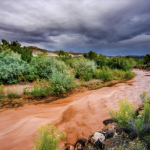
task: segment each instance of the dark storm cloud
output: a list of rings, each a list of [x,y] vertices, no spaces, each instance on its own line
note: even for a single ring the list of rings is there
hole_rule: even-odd
[[[150,0],[106,0],[84,0],[82,1],[78,0],[74,1],[68,0],[31,0],[33,1],[25,0],[6,0],[4,1],[0,0],[0,38],[8,39],[9,41],[16,40],[26,45],[33,45],[42,47],[47,49],[52,48],[52,50],[59,49],[63,49],[69,51],[82,51],[87,52],[91,50],[101,53],[109,54],[109,53],[113,54],[113,52],[116,54],[120,53],[120,51],[128,51],[129,49],[136,53],[140,53],[141,48],[145,48],[145,53],[147,53],[149,48],[150,32]]]

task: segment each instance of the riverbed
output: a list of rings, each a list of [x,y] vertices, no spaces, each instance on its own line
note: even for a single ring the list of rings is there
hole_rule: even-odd
[[[143,91],[147,92],[150,98],[150,72],[134,69],[133,71],[138,75],[134,79],[130,80],[125,83],[119,83],[111,87],[106,87],[96,90],[86,91],[82,93],[72,95],[66,98],[60,99],[56,101],[52,102],[48,104],[30,105],[26,105],[17,109],[6,110],[6,111],[0,113],[0,150],[35,150],[34,144],[34,140],[36,135],[37,128],[48,123],[50,123],[65,132],[67,136],[65,140],[68,145],[73,145],[78,139],[82,138],[86,138],[90,135],[97,131],[101,130],[103,126],[102,121],[110,117],[108,113],[107,108],[111,108],[116,109],[118,108],[118,100],[127,99],[137,105],[141,103],[140,95]]]

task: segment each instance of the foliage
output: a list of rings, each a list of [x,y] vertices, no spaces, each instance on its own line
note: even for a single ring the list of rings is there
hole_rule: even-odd
[[[4,98],[5,94],[4,96],[4,87],[2,83],[0,86],[0,98]]]
[[[122,70],[114,69],[110,69],[110,68],[106,66],[107,67],[103,67],[102,69],[97,70],[95,74],[95,78],[100,79],[105,82],[108,81],[119,79],[131,79],[134,75],[134,73],[129,70],[126,71]]]
[[[96,57],[95,57],[94,61],[96,62],[98,69],[101,69],[102,67],[107,65],[107,56],[105,55],[100,54]]]
[[[50,80],[52,91],[53,89],[53,94],[56,94],[57,95],[65,93],[69,90],[75,87],[76,85],[73,74],[67,74],[59,72],[54,72],[49,80]]]
[[[94,60],[97,56],[98,54],[95,52],[91,51],[87,54],[82,55],[86,58],[91,59],[89,60]]]
[[[120,127],[125,127],[123,126],[128,125],[130,119],[135,117],[135,112],[136,108],[135,105],[133,105],[130,101],[124,100],[120,100],[119,103],[119,110],[116,110],[108,109],[108,111],[111,117],[115,119]]]
[[[132,67],[136,65],[136,63],[133,58],[131,58],[125,59],[127,58],[123,58],[120,56],[116,56],[118,57],[114,57],[112,58],[107,60],[107,66],[108,66],[112,69],[117,69],[128,70],[132,68]]]
[[[146,64],[150,63],[150,54],[146,54],[143,59],[144,59],[144,64]]]
[[[66,52],[62,50],[60,50],[58,54],[60,56],[68,56],[70,55]]]
[[[12,92],[8,90],[7,92],[7,96],[9,99],[18,98],[22,98],[20,97],[22,96],[17,93]]]
[[[93,76],[94,74],[94,72],[96,68],[96,65],[94,61],[93,60],[89,60],[82,57],[78,57],[75,62],[73,62],[72,66],[75,70],[76,76],[78,78],[85,78],[83,79],[87,80],[86,76],[84,74],[88,72],[90,72]]]
[[[36,150],[55,150],[59,148],[59,143],[61,140],[61,139],[66,137],[66,135],[64,131],[62,134],[60,129],[59,131],[55,130],[56,127],[52,125],[48,124],[46,125],[48,126],[43,127],[45,126],[41,125],[41,128],[38,128],[38,132],[36,136],[36,138],[34,142],[34,144],[36,148]]]
[[[30,69],[30,65],[26,62],[22,60],[20,55],[9,50],[7,50],[0,53],[0,81],[0,82],[5,83],[17,83],[18,81],[18,77],[22,74],[27,73]]]
[[[7,41],[3,39],[2,40],[2,46],[1,44],[2,47],[0,51],[5,51],[5,49],[10,49],[10,50],[15,52],[16,53],[20,54],[21,55],[21,59],[25,61],[30,62],[33,56],[32,54],[32,50],[27,47],[23,46],[25,47],[21,47],[21,44],[17,41],[11,41],[10,43]]]
[[[23,90],[24,95],[30,95],[30,94],[34,96],[34,98],[42,98],[47,96],[53,92],[51,92],[52,90],[50,86],[50,83],[48,81],[44,80],[36,80],[38,81],[34,82],[34,88],[30,90],[25,88]]]
[[[63,61],[58,61],[56,58],[52,57],[47,57],[46,55],[42,54],[37,54],[39,55],[35,57],[31,60],[30,64],[32,68],[33,66],[34,70],[34,71],[36,74],[37,75],[41,78],[45,79],[49,79],[52,75],[55,69],[56,70],[59,72],[66,73],[69,68]]]

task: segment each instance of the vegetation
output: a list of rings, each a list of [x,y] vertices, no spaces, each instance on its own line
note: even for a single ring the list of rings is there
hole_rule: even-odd
[[[30,62],[33,56],[32,51],[32,50],[24,46],[25,47],[21,47],[21,44],[17,41],[11,41],[10,43],[4,39],[1,40],[2,44],[0,44],[0,52],[4,51],[8,49],[10,49],[12,51],[21,55],[21,59],[24,61]]]
[[[30,66],[27,62],[22,60],[20,55],[9,50],[6,50],[0,53],[0,81],[0,82],[4,84],[7,83],[16,83],[20,80],[18,80],[20,75],[26,73],[30,70],[31,67]]]
[[[66,135],[63,131],[62,134],[60,129],[59,131],[55,130],[56,127],[52,125],[48,124],[46,124],[48,125],[44,127],[42,124],[40,129],[39,127],[36,137],[36,138],[34,142],[34,144],[36,148],[36,150],[55,150],[59,148],[60,148],[59,143],[61,140],[62,139],[66,137]]]
[[[123,130],[124,131],[128,131],[132,132],[132,136],[131,138],[129,134],[129,136],[132,140],[136,139],[137,140],[136,144],[139,141],[144,143],[144,147],[149,147],[150,145],[150,98],[146,98],[146,92],[144,92],[141,94],[141,98],[143,103],[141,107],[136,112],[136,107],[130,102],[126,100],[119,101],[119,110],[115,110],[109,109],[108,111],[111,117],[115,119],[118,124]]]

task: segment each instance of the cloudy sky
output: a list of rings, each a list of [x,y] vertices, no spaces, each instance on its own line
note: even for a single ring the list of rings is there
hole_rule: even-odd
[[[59,50],[79,52],[88,52],[91,50],[103,54],[110,56],[119,55],[144,55],[148,53],[150,54],[150,0],[0,0],[0,39],[5,39],[9,41],[17,40],[24,46],[35,46],[49,50]]]

